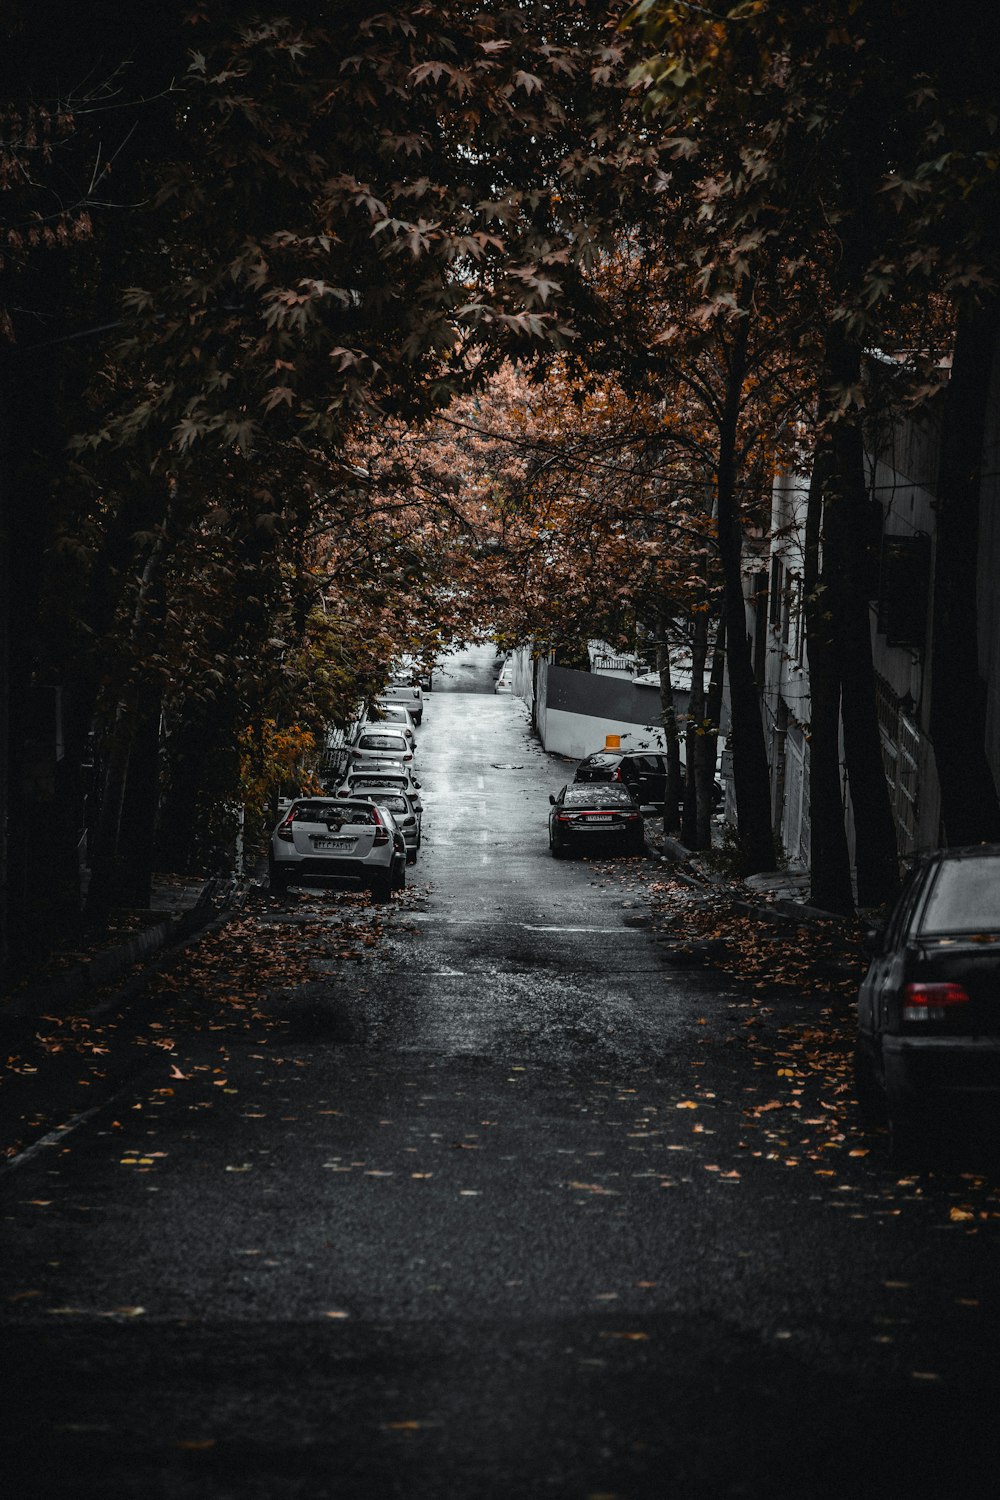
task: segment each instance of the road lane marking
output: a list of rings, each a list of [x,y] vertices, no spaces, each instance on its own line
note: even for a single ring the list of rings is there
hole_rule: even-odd
[[[617,926],[532,924],[524,922],[505,923],[496,921],[486,912],[480,917],[455,917],[432,913],[405,912],[404,917],[407,922],[427,923],[436,922],[446,925],[480,926],[486,924],[495,929],[513,926],[527,931],[635,935],[643,935],[649,929],[630,926]]]
[[[76,1129],[91,1119],[116,1098],[124,1090],[118,1090],[108,1101],[77,1114],[55,1128],[0,1165],[0,1171],[7,1172],[26,1163],[45,1150],[60,1144]]]
[[[618,934],[638,931],[638,929],[622,927],[574,926],[544,925],[535,925],[524,923],[518,924],[526,931],[578,933],[614,933]]]

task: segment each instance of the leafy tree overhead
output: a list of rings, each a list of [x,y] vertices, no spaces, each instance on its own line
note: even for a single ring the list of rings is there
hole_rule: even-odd
[[[4,388],[1,502],[8,510],[0,563],[14,589],[7,617],[10,815],[25,796],[31,695],[62,687],[66,751],[51,786],[81,803],[90,734],[97,753],[88,799],[93,911],[126,894],[141,901],[165,771],[172,859],[189,864],[222,847],[245,774],[260,802],[261,766],[282,761],[261,746],[317,739],[378,684],[390,657],[486,629],[570,646],[595,629],[621,639],[685,613],[707,651],[707,615],[724,600],[741,842],[750,868],[773,862],[767,768],[743,615],[743,546],[778,457],[815,447],[807,556],[813,704],[814,894],[830,907],[852,902],[836,752],[842,716],[857,831],[859,897],[874,901],[892,890],[897,868],[874,714],[867,606],[857,578],[864,513],[865,350],[876,346],[896,359],[893,401],[930,400],[959,317],[982,372],[993,346],[998,173],[985,21],[969,6],[947,38],[916,0],[809,0],[797,7],[585,0],[301,5],[290,15],[255,7],[155,6],[155,19],[100,1],[59,30],[54,5],[13,6],[0,67],[0,305]],[[976,483],[942,484],[956,526],[941,531],[961,587],[940,583],[938,613],[971,681],[967,554],[975,548]],[[961,738],[935,724],[941,768],[961,762]],[[949,805],[949,827],[968,827],[969,794]],[[69,826],[64,864],[71,871],[80,829]],[[27,866],[11,886],[27,899]],[[207,808],[228,809],[209,830]]]

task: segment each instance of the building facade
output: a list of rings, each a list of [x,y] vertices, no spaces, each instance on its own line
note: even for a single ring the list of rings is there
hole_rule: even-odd
[[[940,413],[932,410],[919,416],[899,417],[887,424],[865,456],[873,527],[869,598],[878,723],[899,851],[902,857],[941,844],[940,791],[929,729],[933,687],[931,651],[936,546],[936,489],[940,455]],[[747,614],[769,753],[775,835],[791,862],[808,866],[810,851],[809,782],[810,689],[803,595],[803,554],[809,474],[788,472],[775,476],[768,540],[748,545],[746,569]],[[987,439],[982,464],[978,595],[980,672],[988,691],[987,756],[1000,786],[1000,361],[995,368]],[[853,858],[854,834],[849,785],[842,772],[845,815]]]

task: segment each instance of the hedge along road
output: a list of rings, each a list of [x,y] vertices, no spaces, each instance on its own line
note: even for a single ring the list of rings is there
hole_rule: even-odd
[[[18,1496],[107,1497],[660,1497],[689,1490],[712,1496],[840,1495],[907,1483],[913,1493],[947,1494],[991,1457],[996,1368],[995,1229],[986,1186],[956,1177],[897,1179],[876,1143],[864,1157],[849,1097],[825,1071],[807,1110],[834,1107],[844,1127],[818,1162],[764,1135],[776,1087],[766,1057],[742,1044],[749,1000],[716,976],[671,970],[642,920],[653,863],[552,861],[546,847],[547,798],[572,769],[543,755],[516,700],[491,694],[490,652],[450,662],[467,691],[431,693],[417,747],[427,835],[409,887],[360,963],[315,956],[309,982],[266,1002],[279,1023],[236,1035],[191,1028],[128,1091],[0,1181],[5,1217],[5,1369],[17,1379],[7,1402],[4,1465]],[[240,942],[292,950],[327,899],[294,892],[282,902],[265,898],[232,937],[232,973],[246,972]],[[776,1039],[811,1026],[814,1009],[790,1000],[759,1017]]]

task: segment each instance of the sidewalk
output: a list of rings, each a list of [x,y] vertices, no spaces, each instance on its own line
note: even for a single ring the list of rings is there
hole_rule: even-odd
[[[148,1051],[136,1043],[153,978],[172,954],[240,904],[242,896],[229,879],[187,880],[169,876],[156,876],[149,910],[115,912],[106,930],[89,934],[89,940],[49,956],[0,1002],[0,1171],[28,1158],[28,1148],[49,1141],[47,1134],[81,1112],[96,1108],[148,1060]]]
[[[27,1021],[54,1007],[87,1013],[102,990],[124,977],[132,967],[199,929],[219,911],[231,893],[231,880],[193,880],[170,875],[155,875],[149,910],[114,913],[106,933],[93,935],[77,947],[54,952],[31,974],[0,999],[0,1025]]]
[[[810,879],[808,871],[793,867],[741,878],[723,873],[710,854],[688,850],[674,838],[655,833],[650,840],[667,879],[652,907],[655,940],[665,945],[672,962],[719,968],[757,993],[796,993],[850,1004],[865,967],[861,917],[847,918],[815,908],[808,903]]]

